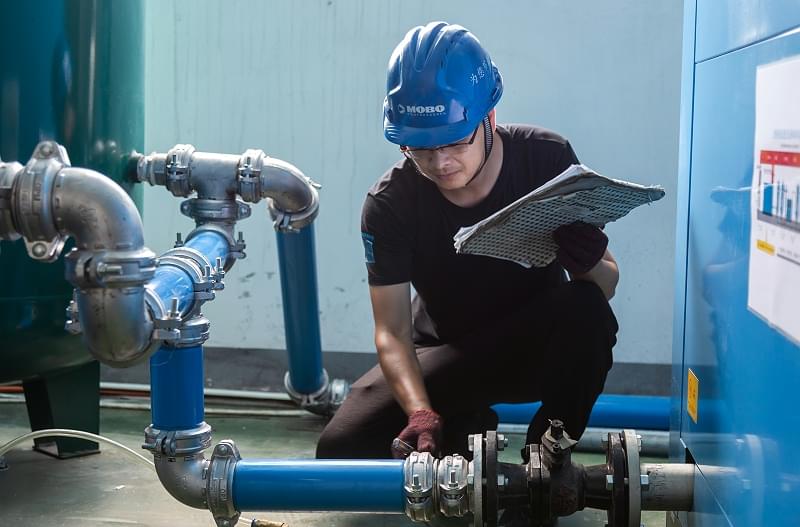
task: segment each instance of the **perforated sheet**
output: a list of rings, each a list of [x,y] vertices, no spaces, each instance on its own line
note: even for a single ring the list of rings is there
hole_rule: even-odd
[[[624,216],[638,206],[661,199],[665,191],[659,186],[647,186],[611,179],[598,175],[583,165],[572,165],[569,169],[547,184],[542,186],[473,226],[463,228],[454,236],[456,252],[489,256],[513,261],[527,267],[544,267],[555,259],[557,247],[552,238],[552,232],[560,226],[580,220],[600,227]]]

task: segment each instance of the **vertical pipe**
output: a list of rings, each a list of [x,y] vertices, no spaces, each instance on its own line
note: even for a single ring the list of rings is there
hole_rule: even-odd
[[[403,513],[405,505],[403,460],[260,460],[241,460],[236,465],[233,480],[233,501],[237,510],[310,511],[386,512]]]
[[[163,431],[186,430],[200,426],[204,420],[203,350],[201,345],[182,348],[171,348],[163,345],[150,359],[151,397],[152,427]]]
[[[277,232],[277,242],[287,351],[288,351],[289,373],[292,388],[299,393],[304,394],[314,393],[321,388],[324,382],[322,363],[315,253],[313,223],[294,233]]]

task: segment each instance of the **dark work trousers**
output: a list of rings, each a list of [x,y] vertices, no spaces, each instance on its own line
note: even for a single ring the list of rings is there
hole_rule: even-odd
[[[537,295],[526,305],[521,305],[493,323],[473,330],[462,339],[446,344],[416,349],[432,408],[442,416],[444,428],[443,444],[439,446],[443,455],[458,453],[471,458],[467,448],[467,434],[496,429],[497,417],[489,407],[494,404],[542,401],[542,405],[528,426],[526,444],[539,443],[551,419],[562,419],[571,437],[578,439],[584,432],[594,403],[603,389],[607,373],[612,364],[612,348],[616,342],[617,321],[600,288],[592,282],[575,281],[562,284]],[[378,365],[354,383],[348,397],[321,434],[317,447],[317,458],[391,458],[390,441],[407,425],[407,417],[396,401]]]

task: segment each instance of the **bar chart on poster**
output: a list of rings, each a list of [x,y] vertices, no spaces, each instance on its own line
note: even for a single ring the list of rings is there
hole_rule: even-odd
[[[754,165],[751,198],[751,238],[748,295],[748,307],[768,323],[796,342],[800,342],[800,318],[796,314],[795,299],[800,298],[800,101],[797,95],[800,84],[800,56],[759,67],[756,76],[756,111]]]

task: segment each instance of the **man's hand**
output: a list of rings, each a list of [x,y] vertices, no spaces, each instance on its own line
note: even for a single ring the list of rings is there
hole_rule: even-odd
[[[553,233],[553,239],[559,247],[557,254],[557,259],[566,270],[572,275],[580,275],[588,272],[599,263],[606,251],[608,243],[608,239],[601,229],[585,222],[578,221],[559,227]]]
[[[397,438],[404,442],[409,444],[419,452],[431,452],[435,457],[438,452],[438,446],[441,441],[442,433],[442,419],[437,413],[432,410],[423,409],[413,412],[408,419],[408,424],[401,432]],[[409,453],[399,450],[393,442],[392,449],[392,453],[395,458],[400,459],[406,457]]]

